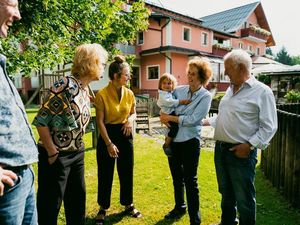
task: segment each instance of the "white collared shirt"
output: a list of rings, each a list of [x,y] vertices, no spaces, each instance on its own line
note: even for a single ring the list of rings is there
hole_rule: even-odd
[[[218,116],[208,120],[210,124],[215,127],[214,139],[231,143],[244,143],[248,142],[257,148],[264,149],[268,146],[269,142],[277,130],[277,116],[275,98],[270,88],[264,84],[258,81],[252,76],[251,76],[234,95],[233,92],[233,86],[229,87],[226,92],[220,103],[219,108]]]

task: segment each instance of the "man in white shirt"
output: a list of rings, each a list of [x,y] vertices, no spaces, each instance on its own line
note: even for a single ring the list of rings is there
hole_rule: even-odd
[[[219,112],[217,116],[204,121],[204,125],[211,125],[215,127],[214,139],[216,140],[215,153],[215,164],[219,189],[222,196],[221,208],[222,210],[221,225],[232,225],[237,224],[237,210],[239,213],[239,225],[254,225],[256,222],[256,196],[254,184],[255,170],[255,166],[257,162],[257,148],[264,150],[275,133],[277,129],[277,118],[276,105],[273,93],[269,87],[256,80],[251,74],[252,61],[248,53],[242,50],[234,50],[224,56],[225,74],[229,76],[231,83],[220,103],[219,108]]]

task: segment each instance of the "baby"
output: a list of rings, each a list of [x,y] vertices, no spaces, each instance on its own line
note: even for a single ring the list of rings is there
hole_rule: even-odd
[[[176,78],[173,75],[166,73],[160,77],[158,87],[159,91],[158,89],[159,96],[157,102],[157,104],[160,108],[161,109],[160,113],[163,113],[171,115],[175,115],[175,107],[176,107],[181,104],[182,105],[186,105],[190,103],[191,101],[187,99],[181,100],[176,99],[173,95],[173,92],[177,84]],[[163,146],[164,151],[167,156],[170,157],[172,156],[170,145],[172,141],[176,136],[179,128],[178,129],[178,124],[174,122],[169,122],[170,126],[170,129],[165,139],[165,142]]]

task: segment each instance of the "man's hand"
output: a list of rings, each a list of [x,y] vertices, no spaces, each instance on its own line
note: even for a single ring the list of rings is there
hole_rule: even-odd
[[[3,169],[0,165],[0,196],[3,196],[4,192],[4,184],[8,184],[9,186],[13,186],[14,184],[14,180],[18,179],[17,178],[17,175],[13,172],[9,170],[7,170]]]
[[[248,158],[249,154],[251,150],[250,151],[250,147],[248,143],[244,143],[236,145],[235,146],[228,150],[233,151],[234,151],[235,156],[239,158]]]

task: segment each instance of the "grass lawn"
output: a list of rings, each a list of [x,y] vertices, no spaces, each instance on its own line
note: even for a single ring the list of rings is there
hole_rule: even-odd
[[[172,181],[168,167],[167,159],[163,153],[161,145],[157,140],[162,140],[162,136],[149,137],[145,135],[136,134],[134,142],[135,150],[134,185],[134,201],[135,205],[144,216],[138,220],[122,215],[123,208],[119,203],[119,186],[117,174],[115,176],[112,193],[111,207],[108,212],[107,224],[138,225],[162,225],[177,224],[188,225],[189,221],[188,214],[177,221],[166,221],[163,219],[165,214],[174,207],[174,203],[173,196]],[[263,176],[258,167],[256,179],[258,212],[257,215],[257,225],[295,225],[299,224],[300,218],[300,212],[291,208],[288,204]],[[202,221],[202,225],[208,225],[211,223],[220,221],[220,196],[217,189],[217,185],[213,159],[213,151],[206,149],[202,149],[200,158],[199,175],[198,181],[200,189],[200,201]],[[97,198],[97,167],[95,151],[92,147],[92,141],[91,132],[85,136],[86,149],[85,160],[86,169],[85,173],[87,192],[87,225],[94,225],[94,219],[98,211]],[[59,218],[59,225],[65,225],[64,214],[62,208]],[[34,110],[27,113],[31,122],[35,114]],[[35,128],[34,130],[36,137],[38,137]]]

